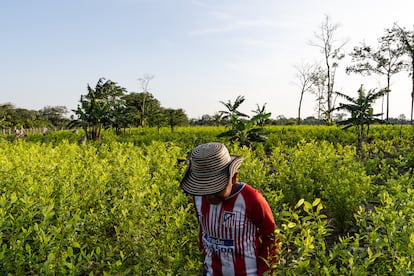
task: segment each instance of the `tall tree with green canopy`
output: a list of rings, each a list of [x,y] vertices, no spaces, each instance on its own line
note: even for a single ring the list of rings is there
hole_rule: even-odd
[[[65,106],[46,106],[39,111],[43,118],[48,122],[50,127],[62,127],[66,126],[69,120],[69,119],[64,116],[68,113],[67,107]]]
[[[170,126],[171,132],[174,132],[175,127],[180,125],[185,126],[183,125],[188,125],[188,118],[183,109],[177,109],[167,108],[162,110],[164,114],[163,117],[167,120],[167,124]]]
[[[75,111],[73,110],[78,117],[77,119],[71,121],[69,125],[70,127],[75,126],[81,126],[85,132],[87,139],[92,140],[96,140],[100,139],[101,129],[104,127],[110,127],[112,118],[116,113],[117,107],[120,103],[122,96],[126,94],[126,89],[120,86],[116,83],[110,80],[105,80],[105,78],[100,78],[97,83],[94,89],[88,85],[87,87],[88,93],[85,95],[81,95],[80,103]]]
[[[386,76],[387,85],[386,86],[386,121],[389,121],[389,98],[391,78],[393,75],[399,73],[406,65],[402,57],[404,54],[404,49],[398,45],[398,38],[392,29],[386,29],[384,35],[378,39],[378,45],[376,49],[363,43],[361,46],[355,47],[350,55],[354,64],[346,68],[346,73],[358,73],[364,75],[370,75],[373,73]]]
[[[9,128],[13,126],[12,119],[12,113],[15,108],[16,107],[12,104],[10,103],[0,104],[0,128]]]
[[[149,117],[158,112],[160,108],[160,102],[152,94],[148,92],[144,92],[138,93],[133,92],[124,96],[126,103],[127,108],[131,118],[133,120],[132,124],[138,126],[145,127],[148,123]]]
[[[414,107],[414,28],[413,26],[413,31],[409,31],[399,26],[395,23],[393,29],[394,31],[398,36],[403,49],[410,59],[409,65],[410,74],[412,82],[411,101],[411,112],[410,119],[412,125],[414,123],[413,119]]]

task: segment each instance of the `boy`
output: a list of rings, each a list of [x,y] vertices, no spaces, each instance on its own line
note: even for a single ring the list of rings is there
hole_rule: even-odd
[[[262,275],[270,270],[268,264],[276,262],[277,243],[273,235],[276,227],[270,207],[260,192],[249,185],[238,181],[238,169],[244,158],[240,156],[231,156],[225,146],[220,143],[214,142],[200,145],[194,149],[191,155],[188,166],[181,181],[181,186],[186,193],[193,195],[200,228],[200,246],[203,251],[204,259],[204,275]]]

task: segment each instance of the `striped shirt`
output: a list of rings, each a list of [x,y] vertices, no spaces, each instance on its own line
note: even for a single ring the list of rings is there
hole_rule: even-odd
[[[275,253],[276,247],[275,241],[271,238],[276,228],[271,210],[267,202],[259,191],[244,183],[240,183],[241,185],[240,189],[221,203],[216,205],[210,204],[201,196],[195,196],[194,199],[198,218],[200,225],[200,240],[204,255],[204,270],[206,275],[259,275],[268,270],[267,264],[260,258],[271,259],[273,257],[267,255]]]

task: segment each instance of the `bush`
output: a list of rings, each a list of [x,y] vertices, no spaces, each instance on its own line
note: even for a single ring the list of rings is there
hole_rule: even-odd
[[[365,173],[363,166],[355,161],[355,149],[350,146],[343,147],[340,145],[334,146],[327,142],[311,142],[307,143],[303,142],[292,148],[283,147],[279,148],[274,148],[270,160],[273,171],[271,175],[271,184],[274,189],[281,189],[283,192],[287,201],[293,206],[302,198],[310,202],[315,198],[321,198],[325,204],[328,216],[332,219],[336,229],[341,232],[347,231],[353,224],[353,214],[359,205],[366,202],[370,191],[370,179]]]

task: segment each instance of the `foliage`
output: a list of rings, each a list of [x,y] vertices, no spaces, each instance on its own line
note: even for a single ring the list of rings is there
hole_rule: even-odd
[[[139,93],[131,93],[124,96],[125,104],[127,108],[130,115],[130,119],[129,123],[133,126],[142,126],[140,127],[146,126],[149,121],[151,121],[153,116],[158,113],[161,107],[160,103],[151,93],[147,92],[143,92]]]
[[[337,92],[338,95],[346,99],[350,103],[340,103],[336,110],[344,110],[350,112],[351,117],[342,121],[336,123],[339,125],[344,125],[344,129],[355,127],[358,137],[359,147],[362,142],[367,140],[369,132],[369,128],[371,124],[377,123],[381,123],[383,120],[376,118],[382,114],[374,114],[372,106],[376,99],[382,97],[387,90],[383,90],[376,92],[374,90],[370,90],[366,93],[362,84],[358,90],[358,97],[354,98],[341,93]]]
[[[413,119],[414,113],[414,29],[413,31],[409,31],[399,26],[395,23],[391,31],[399,38],[399,42],[406,55],[409,59],[409,64],[408,69],[410,73],[412,83],[411,100],[411,109],[410,120],[411,124],[414,124],[414,117]]]
[[[68,112],[67,108],[64,106],[46,106],[38,112],[46,119],[49,124],[45,126],[50,127],[55,127],[59,129],[63,128],[67,125],[68,121],[68,120],[65,116]]]
[[[386,76],[387,84],[386,88],[387,102],[386,120],[389,121],[389,94],[391,91],[390,87],[391,83],[391,77],[399,72],[406,67],[406,63],[402,58],[404,52],[403,48],[398,45],[398,40],[395,33],[391,30],[387,29],[385,35],[378,39],[378,48],[374,50],[371,46],[367,46],[364,42],[361,47],[355,47],[352,53],[350,54],[354,63],[353,65],[346,68],[346,73],[359,73],[363,75],[369,75],[373,73]]]
[[[258,104],[256,110],[253,110],[251,111],[257,115],[252,116],[254,117],[251,120],[255,122],[255,124],[261,127],[264,127],[268,122],[271,115],[271,113],[266,111],[266,102],[261,108]]]
[[[163,115],[166,120],[167,123],[171,130],[171,132],[174,132],[174,128],[179,125],[183,126],[188,124],[188,119],[183,109],[174,109],[168,108],[170,109],[166,109],[161,113],[165,114]]]
[[[125,94],[126,90],[110,80],[105,81],[105,78],[100,78],[97,83],[95,89],[91,88],[88,84],[88,93],[85,95],[81,95],[80,104],[75,111],[73,110],[78,117],[70,123],[70,127],[77,126],[81,126],[85,133],[86,137],[90,140],[100,140],[101,129],[104,127],[109,127],[118,118],[115,116],[119,115],[119,109],[123,104],[121,97]]]
[[[177,127],[173,133],[166,127],[159,134],[156,128],[137,128],[118,136],[111,130],[103,130],[106,139],[78,146],[76,142],[79,135],[66,131],[51,132],[46,135],[29,134],[25,140],[15,140],[0,136],[0,275],[200,275],[202,271],[201,253],[198,248],[198,228],[192,200],[182,192],[178,184],[186,163],[181,162],[195,145],[215,139],[225,128],[205,127],[189,128]],[[371,127],[372,142],[363,146],[365,159],[355,159],[354,133],[330,126],[287,126],[267,127],[270,140],[253,148],[241,146],[237,143],[227,144],[231,153],[244,156],[245,160],[240,168],[240,179],[261,190],[271,206],[278,228],[274,236],[280,240],[279,260],[273,275],[408,275],[413,273],[414,254],[413,217],[414,199],[412,169],[414,162],[413,144],[414,134],[411,126],[399,127],[383,125]],[[337,218],[342,218],[349,231],[345,232]]]
[[[268,136],[268,134],[263,126],[266,121],[270,118],[271,114],[265,111],[265,104],[261,109],[258,105],[258,109],[254,112],[257,114],[248,120],[249,116],[237,110],[244,101],[244,96],[238,96],[233,104],[230,100],[228,103],[220,102],[227,107],[228,111],[220,111],[224,115],[222,119],[228,121],[231,129],[222,133],[217,137],[228,137],[231,142],[236,142],[241,145],[252,146],[256,142],[265,142]]]
[[[334,226],[337,231],[342,232],[348,231],[353,226],[353,214],[357,208],[358,204],[365,203],[368,198],[370,190],[370,178],[366,176],[363,166],[355,162],[353,149],[348,146],[344,147],[338,145],[335,147],[325,142],[313,142],[305,143],[303,142],[292,148],[282,147],[274,148],[269,161],[272,169],[272,174],[267,178],[271,180],[271,184],[274,189],[279,189],[283,190],[286,201],[293,205],[302,198],[308,201],[312,201],[316,197],[321,198],[326,206],[326,212],[332,220]]]
[[[231,125],[233,125],[237,123],[241,118],[249,118],[249,116],[248,115],[243,113],[238,110],[241,105],[245,100],[244,96],[238,95],[233,104],[229,99],[227,103],[220,101],[227,109],[227,110],[220,111],[221,116],[222,120],[227,122]]]
[[[318,198],[310,202],[303,199],[299,200],[294,207],[289,207],[285,205],[279,215],[278,220],[279,227],[276,231],[275,236],[280,242],[279,262],[274,267],[275,271],[274,275],[312,275],[316,273],[328,275],[332,272],[333,268],[329,263],[327,239],[331,234],[332,230],[329,226],[326,217],[323,213],[323,206],[322,201]]]
[[[172,145],[168,146],[164,143],[157,143],[141,148],[137,148],[130,144],[111,143],[97,147],[90,144],[83,147],[63,142],[56,147],[20,142],[15,144],[0,143],[0,150],[3,154],[7,149],[8,155],[1,154],[0,161],[1,165],[0,174],[2,180],[0,202],[0,274],[57,274],[61,275],[76,274],[107,274],[163,275],[168,274],[199,273],[199,253],[194,240],[197,235],[195,218],[191,210],[191,201],[182,193],[177,193],[179,175],[179,171],[176,167],[176,159],[180,154],[180,149]]]
[[[30,110],[22,108],[18,108],[11,104],[2,104],[0,107],[0,128],[19,128],[42,127],[46,127],[54,129],[60,129],[66,125],[69,120],[64,116],[67,112],[66,107],[62,106],[47,106],[42,109],[38,111],[34,110]]]

